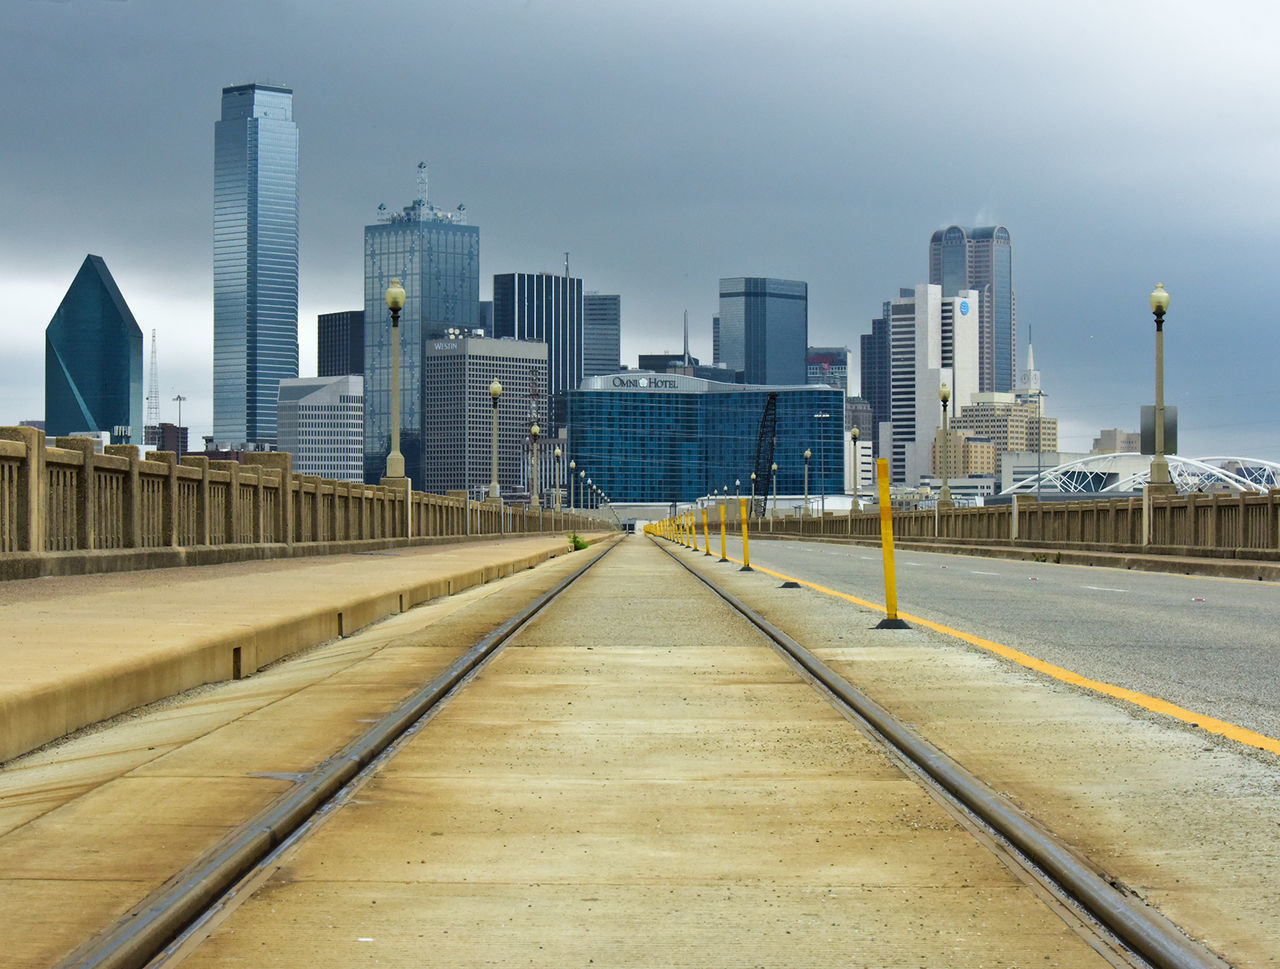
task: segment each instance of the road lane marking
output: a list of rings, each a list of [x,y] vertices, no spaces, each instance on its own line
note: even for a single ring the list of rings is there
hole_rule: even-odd
[[[985,571],[971,570],[971,574],[990,576],[999,576],[1001,573],[989,572]]]
[[[1172,703],[1112,684],[1089,679],[1073,671],[1049,663],[1004,645],[916,616],[899,611],[900,618],[983,649],[1062,682],[1130,703],[1153,712],[1164,715],[1245,745],[1280,755],[1280,740],[1176,705]],[[791,581],[825,594],[880,612],[886,612],[884,605],[855,597],[805,580],[785,575],[754,564],[752,569],[785,581]]]
[[[1088,586],[1081,586],[1085,589],[1095,591],[1102,591],[1122,593],[1126,592],[1129,590],[1115,588]]]

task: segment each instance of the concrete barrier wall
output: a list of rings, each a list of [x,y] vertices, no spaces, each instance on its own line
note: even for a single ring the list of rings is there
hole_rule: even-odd
[[[433,495],[398,488],[334,481],[292,472],[292,455],[269,451],[247,456],[244,464],[158,451],[140,456],[135,445],[107,446],[100,455],[89,438],[59,438],[49,447],[41,430],[23,427],[0,427],[0,563],[9,562],[0,578],[47,574],[50,562],[34,563],[30,559],[81,553],[83,569],[57,568],[53,571],[93,571],[109,560],[113,569],[137,568],[227,559],[142,555],[105,557],[102,553],[246,546],[310,547],[317,551],[337,544],[346,552],[350,542],[426,541],[470,536],[596,530],[607,526],[597,517],[468,500],[465,494]]]
[[[1037,502],[1033,496],[1019,496],[1013,505],[894,512],[893,518],[894,538],[952,545],[1021,545],[1048,548],[1087,548],[1094,551],[1242,558],[1280,561],[1280,489],[1264,493],[1171,495],[1063,502]],[[850,514],[836,513],[806,517],[764,518],[752,524],[760,534],[821,537],[850,537],[879,541],[880,533],[879,511]],[[728,501],[727,520],[737,524],[737,501]],[[708,508],[708,520],[714,530],[718,528],[718,510]]]

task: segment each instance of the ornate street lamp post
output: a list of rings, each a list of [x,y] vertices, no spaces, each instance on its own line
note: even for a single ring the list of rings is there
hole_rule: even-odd
[[[538,441],[540,430],[538,424],[534,423],[530,429],[532,465],[531,484],[531,500],[530,505],[531,509],[540,510],[539,488]]]
[[[492,401],[491,481],[489,489],[489,499],[494,500],[500,500],[500,493],[498,478],[498,448],[499,426],[499,400],[503,387],[496,378],[489,387]]]
[[[1150,469],[1149,480],[1152,485],[1160,486],[1171,484],[1170,472],[1165,454],[1165,436],[1163,362],[1163,320],[1171,301],[1170,295],[1164,288],[1162,283],[1158,283],[1148,299],[1155,319],[1156,332],[1155,409],[1154,447],[1155,453]]]
[[[398,278],[393,278],[385,293],[385,300],[392,317],[391,412],[391,449],[386,462],[386,478],[405,478],[405,465],[404,458],[400,450],[400,347],[399,316],[405,302],[406,294]]]
[[[751,481],[751,502],[749,506],[749,517],[755,518],[754,505],[754,501],[756,493],[756,474],[753,470],[750,477]]]
[[[777,497],[778,483],[777,479],[778,467],[777,463],[773,462],[771,466],[771,471],[773,482],[773,497],[772,518],[776,520],[777,514]]]
[[[571,512],[577,509],[574,492],[575,482],[574,482],[576,467],[576,461],[572,459],[569,463],[568,485],[570,508]]]
[[[859,487],[858,464],[858,443],[860,435],[860,429],[855,425],[850,431],[850,435],[853,451],[853,502],[850,508],[860,510]]]
[[[554,451],[554,476],[555,486],[554,509],[557,514],[561,511],[560,482],[560,468],[562,453],[561,447],[557,445]]]
[[[942,429],[943,433],[941,462],[942,466],[942,482],[941,495],[939,503],[939,507],[951,507],[951,501],[948,480],[949,441],[947,412],[951,393],[948,387],[945,383],[940,386],[939,394],[942,410]]]
[[[808,476],[809,462],[811,458],[811,450],[806,448],[803,455],[805,463],[804,468],[804,503],[802,515],[807,516],[809,490],[808,485]]]

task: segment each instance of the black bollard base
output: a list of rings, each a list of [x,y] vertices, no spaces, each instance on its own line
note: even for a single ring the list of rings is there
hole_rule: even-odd
[[[911,627],[903,620],[896,618],[892,619],[886,618],[877,624],[876,629],[910,629]]]

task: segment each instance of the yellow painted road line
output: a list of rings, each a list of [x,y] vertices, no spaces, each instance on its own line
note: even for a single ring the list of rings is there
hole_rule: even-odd
[[[899,617],[909,622],[958,639],[986,650],[1060,681],[1133,704],[1147,710],[1173,718],[1242,744],[1280,755],[1280,740],[1231,723],[1189,710],[1163,700],[1107,683],[1086,678],[1072,671],[1041,660],[1007,646],[919,617],[899,612]],[[886,612],[883,604],[868,601],[804,580],[785,575],[757,565],[753,569],[781,580],[794,582],[817,591],[877,611]]]

